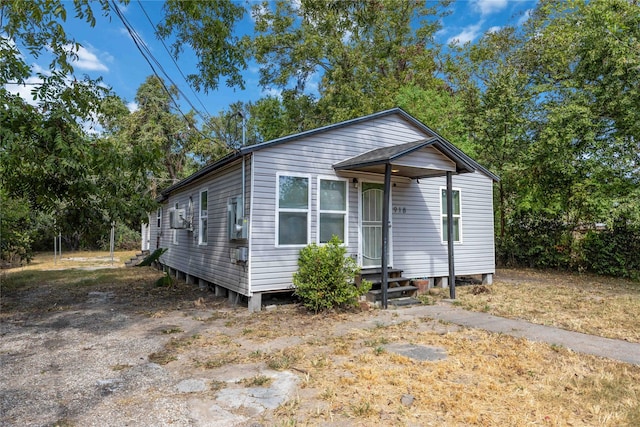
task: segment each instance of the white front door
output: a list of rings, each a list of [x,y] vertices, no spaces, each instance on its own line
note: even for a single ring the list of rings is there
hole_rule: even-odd
[[[384,201],[384,188],[383,184],[362,182],[360,214],[361,226],[361,259],[363,268],[381,267],[382,247],[382,217]],[[391,265],[391,250],[389,250],[389,265]],[[389,247],[391,247],[391,237],[389,240]]]

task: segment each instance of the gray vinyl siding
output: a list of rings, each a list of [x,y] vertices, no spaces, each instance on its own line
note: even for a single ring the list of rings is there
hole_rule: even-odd
[[[432,147],[427,147],[423,149],[401,158],[392,164],[396,165],[414,167],[430,168],[448,171],[456,171],[456,166],[454,162],[447,159],[436,149]]]
[[[170,195],[163,205],[160,247],[170,249],[159,259],[163,264],[171,268],[206,281],[246,295],[249,291],[248,282],[248,274],[244,266],[232,263],[230,254],[231,250],[240,246],[248,246],[246,241],[228,241],[227,204],[230,197],[239,196],[242,192],[242,180],[241,161],[237,161],[214,174],[209,175]],[[181,208],[187,208],[190,196],[193,200],[194,212],[193,232],[185,229],[178,230],[178,243],[174,245],[172,236],[174,231],[169,228],[169,210],[178,202]],[[199,205],[200,190],[208,190],[208,241],[206,245],[198,245]],[[250,155],[246,162],[246,186],[245,213],[249,214],[248,206],[251,195],[249,183],[251,164]],[[151,238],[152,249],[156,247],[156,237],[158,232],[155,221],[152,221]]]
[[[447,186],[444,176],[420,180],[420,185],[414,181],[397,183],[393,193],[393,203],[397,210],[392,212],[393,232],[394,267],[403,269],[403,275],[407,277],[440,277],[448,275],[448,256],[447,245],[442,243],[440,200],[441,188]],[[492,180],[481,173],[453,175],[453,187],[461,190],[462,242],[454,244],[455,275],[471,275],[495,272],[495,265]]]
[[[284,247],[276,245],[277,198],[277,176],[289,174],[308,177],[310,194],[309,215],[309,243],[318,242],[318,178],[342,177],[347,179],[348,205],[348,254],[358,259],[359,251],[359,196],[362,182],[382,182],[383,176],[346,171],[337,175],[333,169],[334,164],[375,149],[406,143],[431,137],[424,129],[396,114],[392,114],[304,135],[257,149],[247,156],[245,215],[249,216],[249,240],[244,242],[229,242],[227,235],[227,198],[241,194],[241,163],[239,159],[228,165],[198,177],[168,194],[163,206],[161,230],[157,230],[154,212],[151,216],[151,249],[156,247],[156,237],[160,235],[160,246],[170,249],[160,260],[173,269],[244,294],[290,289],[301,247]],[[391,236],[393,266],[402,269],[406,277],[436,277],[448,275],[447,246],[441,242],[440,188],[446,184],[443,176],[417,180],[394,178],[392,191]],[[455,245],[456,275],[491,273],[495,271],[493,230],[492,179],[481,173],[454,175],[453,186],[461,189],[463,243]],[[182,208],[187,206],[189,195],[193,197],[196,220],[199,191],[208,188],[209,233],[207,246],[198,245],[197,233],[178,229],[178,245],[173,245],[168,212],[177,200]],[[434,148],[427,148],[401,158],[403,165],[424,167],[428,165],[441,170],[453,170],[455,165]],[[230,251],[239,246],[249,246],[249,261],[246,267],[231,263]],[[357,178],[359,187],[354,189],[352,178]]]
[[[317,242],[317,213],[318,176],[335,176],[332,164],[374,149],[409,142],[425,138],[425,134],[398,116],[388,116],[346,127],[330,130],[283,144],[267,147],[254,153],[253,186],[254,184],[253,214],[251,218],[251,292],[258,292],[281,289],[292,286],[292,277],[297,268],[297,263],[300,247],[276,247],[276,173],[288,173],[308,175],[310,179],[311,203],[310,228],[310,242]],[[348,232],[349,240],[348,253],[355,257],[358,253],[358,190],[354,189],[349,177],[348,194]],[[373,177],[368,180],[379,181],[381,177]],[[368,179],[361,176],[360,181]]]

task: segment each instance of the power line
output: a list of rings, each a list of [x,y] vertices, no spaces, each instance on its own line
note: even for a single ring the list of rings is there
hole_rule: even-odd
[[[117,5],[114,0],[111,0],[109,3],[112,9],[122,22],[133,41],[136,47],[150,67],[155,76],[158,78],[163,88],[173,103],[180,114],[189,125],[190,121],[181,109],[177,101],[167,87],[164,81],[160,76],[153,65],[152,60],[172,84],[177,88],[180,93],[184,95],[173,81],[168,75],[160,63],[152,55],[148,47],[123,14]],[[196,113],[205,120],[204,116],[196,109],[185,95],[185,99]],[[206,139],[211,139],[195,127],[196,132]]]
[[[202,107],[205,112],[210,119],[211,115],[204,104],[200,99],[191,85],[172,54],[171,53],[162,38],[158,38],[169,56],[182,77],[187,84],[196,99]],[[140,8],[153,28],[155,29],[155,26],[148,14],[144,8],[141,1],[138,0],[138,4]],[[183,93],[184,98],[186,98]],[[176,87],[178,86],[174,84]]]

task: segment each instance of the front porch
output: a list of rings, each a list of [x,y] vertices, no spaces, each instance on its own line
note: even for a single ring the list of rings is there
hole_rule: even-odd
[[[453,202],[452,175],[475,172],[473,165],[465,159],[464,155],[438,137],[426,139],[389,147],[375,149],[360,155],[342,161],[333,166],[336,173],[351,176],[358,173],[383,177],[382,197],[380,245],[379,271],[371,271],[371,277],[375,277],[374,288],[370,295],[374,302],[379,298],[383,308],[387,308],[390,295],[414,296],[417,288],[410,283],[410,279],[398,275],[389,267],[391,259],[389,254],[391,245],[390,226],[391,188],[392,176],[417,180],[446,176],[446,213],[447,223],[446,236],[453,236]],[[447,238],[448,283],[453,284],[450,288],[450,298],[455,299],[454,247],[452,238]]]

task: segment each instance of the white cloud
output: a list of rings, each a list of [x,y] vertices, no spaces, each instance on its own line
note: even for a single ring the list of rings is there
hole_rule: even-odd
[[[42,83],[42,80],[36,77],[30,77],[25,80],[25,84],[18,85],[16,84],[9,84],[5,85],[5,87],[9,93],[20,96],[23,100],[29,104],[34,106],[39,105],[37,101],[33,100],[33,96],[31,93],[32,90]]]
[[[267,96],[274,97],[280,99],[282,94],[282,90],[273,88],[262,89],[261,94],[263,96]]]
[[[345,30],[343,35],[342,37],[342,41],[345,45],[346,44],[350,43],[351,40],[353,35],[353,32],[349,30]]]
[[[127,109],[132,113],[133,113],[139,110],[139,105],[134,101],[130,102],[129,101],[126,105]]]
[[[476,0],[474,4],[476,8],[480,11],[483,16],[499,12],[506,8],[508,4],[508,0]]]
[[[261,17],[265,15],[269,12],[268,8],[263,4],[259,4],[252,7],[250,14],[252,21],[255,22]]]
[[[103,63],[100,60],[97,55],[86,48],[82,46],[80,46],[76,53],[78,59],[72,60],[72,65],[77,68],[84,70],[93,71],[109,71],[108,67]]]
[[[475,39],[480,35],[481,25],[482,27],[483,21],[479,22],[479,23],[465,27],[462,32],[456,35],[452,36],[447,40],[447,44],[458,44],[462,45]]]
[[[43,80],[37,76],[32,76],[24,80],[24,84],[7,84],[5,87],[9,93],[20,96],[27,103],[34,106],[38,105],[38,101],[33,99],[32,90],[42,84]],[[51,75],[50,71],[42,67],[38,64],[35,63],[31,65],[31,69],[34,73],[46,76]]]
[[[524,24],[531,16],[533,12],[533,9],[527,9],[519,19],[517,23],[518,26],[520,26]]]
[[[493,26],[486,30],[486,33],[496,33],[500,31],[501,29],[501,27],[499,26]]]

